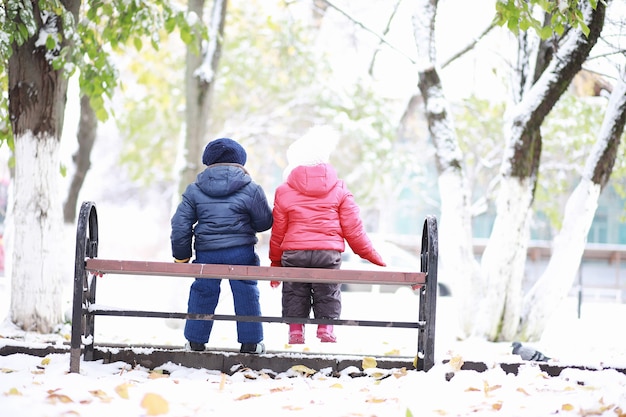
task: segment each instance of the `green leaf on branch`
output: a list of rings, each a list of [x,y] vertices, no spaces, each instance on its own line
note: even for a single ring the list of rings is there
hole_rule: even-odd
[[[133,40],[134,45],[136,50],[139,51],[141,50],[143,45],[140,37],[134,37]]]

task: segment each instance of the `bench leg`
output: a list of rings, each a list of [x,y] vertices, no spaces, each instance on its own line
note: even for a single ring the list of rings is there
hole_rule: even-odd
[[[95,297],[95,277],[91,278],[93,282],[89,286],[85,265],[85,257],[97,257],[98,233],[97,216],[95,204],[91,202],[83,202],[79,215],[77,226],[73,298],[71,340],[70,345],[70,373],[80,373],[80,362],[82,339],[87,326],[91,330],[92,341],[90,359],[85,352],[85,360],[93,360],[93,315],[86,319],[83,309],[88,295],[92,302]],[[91,320],[91,326],[86,325]]]
[[[437,279],[438,245],[438,235],[436,218],[433,216],[428,216],[425,221],[422,234],[421,255],[421,272],[427,273],[427,284],[420,288],[419,307],[419,321],[425,323],[419,332],[418,343],[418,353],[417,369],[427,371],[434,366],[434,351],[436,319],[436,307],[438,286]]]

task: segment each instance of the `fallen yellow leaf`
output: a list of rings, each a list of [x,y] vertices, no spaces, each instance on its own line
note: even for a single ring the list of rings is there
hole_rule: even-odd
[[[565,411],[570,411],[574,410],[574,406],[572,404],[566,403],[562,405],[562,410]]]
[[[400,355],[400,351],[398,349],[394,349],[390,351],[389,351],[384,354],[386,356],[396,356]]]
[[[280,392],[290,391],[294,388],[288,387],[276,387],[276,388],[269,389],[271,393]]]
[[[167,414],[169,411],[169,404],[163,397],[158,394],[152,393],[146,393],[143,398],[141,402],[141,407],[145,409],[148,416],[154,416],[163,414]]]
[[[115,391],[118,395],[119,396],[124,399],[129,399],[129,397],[128,388],[132,385],[128,383],[124,383],[115,387]]]
[[[362,363],[362,367],[363,369],[376,368],[377,366],[377,362],[375,358],[371,357],[364,357]]]
[[[383,398],[379,398],[371,397],[367,399],[366,402],[371,403],[383,403],[387,401],[389,399]]]
[[[332,385],[331,384],[330,388],[343,388],[343,387],[340,383],[336,383]]]
[[[20,396],[23,394],[16,388],[13,387],[9,389],[10,390],[6,392],[5,395],[15,395]]]
[[[496,385],[490,386],[488,382],[486,381],[484,381],[484,391],[487,393],[501,388],[503,386],[499,385]]]
[[[14,370],[6,368],[2,368],[0,371],[0,372],[5,373],[10,373],[15,372]]]
[[[44,365],[48,365],[50,362],[50,358],[48,357],[46,357],[42,359],[41,364]]]
[[[316,371],[303,365],[295,365],[290,368],[294,371],[299,372],[305,375],[312,375],[316,373]]]
[[[167,378],[170,376],[166,374],[165,374],[161,371],[151,371],[149,374],[148,378],[151,379]]]
[[[463,366],[464,362],[461,356],[459,355],[455,355],[450,359],[449,364],[449,365],[454,372],[461,370],[462,366]]]
[[[219,389],[221,391],[223,391],[226,381],[227,376],[224,372],[223,374],[222,372],[221,377]]]

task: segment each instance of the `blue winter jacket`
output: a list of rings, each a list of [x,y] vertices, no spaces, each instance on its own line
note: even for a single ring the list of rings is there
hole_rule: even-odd
[[[171,220],[171,237],[172,253],[175,259],[182,260],[192,256],[192,238],[194,238],[194,250],[199,251],[207,251],[245,245],[253,245],[257,243],[256,233],[270,229],[273,221],[272,212],[262,188],[253,181],[243,166],[236,164],[220,163],[209,166],[199,174],[195,182],[188,186],[182,196],[182,200]]]

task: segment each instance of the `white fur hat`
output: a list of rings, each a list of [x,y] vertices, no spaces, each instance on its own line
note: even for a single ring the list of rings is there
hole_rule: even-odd
[[[328,126],[314,126],[308,130],[306,134],[291,144],[287,151],[287,159],[288,165],[283,174],[285,179],[295,167],[302,165],[308,165],[310,166],[329,162],[330,155],[337,146],[339,139],[339,135],[336,130]]]

